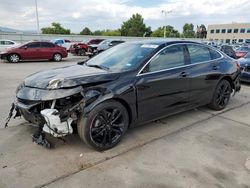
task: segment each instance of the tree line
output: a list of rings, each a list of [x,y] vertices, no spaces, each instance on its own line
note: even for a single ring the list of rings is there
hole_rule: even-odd
[[[106,29],[108,30],[97,30],[92,32],[88,27],[83,28],[83,29],[80,33],[80,35],[85,35],[108,36],[123,36],[146,37],[163,37],[164,35],[164,28],[166,28],[166,37],[171,38],[180,38],[178,37],[185,38],[206,38],[207,32],[205,25],[203,24],[199,26],[197,25],[196,30],[192,23],[185,23],[183,27],[182,33],[181,33],[171,25],[161,26],[163,27],[158,27],[156,30],[152,31],[151,27],[146,25],[142,16],[142,15],[138,14],[133,14],[131,18],[130,18],[126,21],[122,23],[121,28],[114,30]],[[41,29],[43,34],[72,34],[70,30],[63,27],[62,27],[60,23],[56,23],[54,21],[50,27],[45,27]]]

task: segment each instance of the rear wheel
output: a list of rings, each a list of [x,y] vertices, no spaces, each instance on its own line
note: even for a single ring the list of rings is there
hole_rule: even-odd
[[[8,57],[8,61],[12,63],[18,63],[20,60],[20,58],[18,54],[10,54]]]
[[[86,54],[86,50],[84,49],[79,49],[77,53],[77,55],[82,56],[84,56]]]
[[[78,133],[81,139],[88,145],[98,150],[104,150],[109,149],[113,147],[119,143],[128,128],[129,120],[128,114],[126,109],[123,105],[118,102],[114,101],[109,101],[101,103],[97,106],[85,117],[83,116],[79,119],[77,127],[78,129]]]
[[[61,61],[62,59],[62,55],[58,53],[55,53],[53,56],[53,60],[57,62]]]
[[[216,88],[214,93],[213,98],[210,104],[208,105],[211,109],[219,111],[220,110],[224,109],[227,105],[229,101],[231,95],[232,89],[230,84],[228,80],[221,80],[218,84]]]

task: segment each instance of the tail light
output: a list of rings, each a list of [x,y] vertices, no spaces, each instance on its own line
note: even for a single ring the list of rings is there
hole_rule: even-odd
[[[237,68],[238,69],[242,68],[241,67],[238,61],[235,61]]]

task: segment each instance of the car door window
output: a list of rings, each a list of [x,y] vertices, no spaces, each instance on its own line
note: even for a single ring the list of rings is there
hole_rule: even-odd
[[[28,49],[29,48],[40,48],[40,43],[38,42],[32,42],[34,43],[30,43],[26,45]]]
[[[41,43],[41,47],[44,48],[50,48],[54,47],[54,44],[46,42],[42,42],[44,43]]]
[[[147,68],[149,72],[159,71],[161,70],[178,67],[185,65],[184,50],[184,46],[182,45],[177,45],[169,47],[168,47],[155,56],[150,62],[148,68]]]
[[[192,64],[198,63],[211,60],[211,56],[210,53],[209,48],[199,45],[189,44],[187,44],[187,47],[189,52],[191,63]]]
[[[5,45],[5,41],[0,41],[1,46],[2,45]]]
[[[64,44],[64,41],[62,40],[57,40],[55,43],[55,44],[60,45]]]
[[[5,41],[5,45],[13,45],[14,43],[10,41]]]

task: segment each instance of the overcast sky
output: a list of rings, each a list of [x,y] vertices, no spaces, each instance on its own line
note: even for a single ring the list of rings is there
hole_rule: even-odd
[[[250,0],[150,0],[70,0],[37,0],[39,13],[40,27],[48,26],[53,22],[59,22],[65,27],[69,28],[73,32],[80,32],[81,28],[88,27],[93,31],[99,29],[116,29],[120,27],[123,21],[126,21],[134,13],[141,13],[147,26],[151,26],[154,29],[165,24],[171,25],[181,31],[184,23],[192,23],[196,26],[198,24],[205,24],[206,26],[209,24],[223,23],[240,22],[250,22]],[[36,30],[35,0],[0,0],[0,26],[4,26],[22,30]],[[160,12],[163,10],[168,11],[172,10],[173,11],[165,16]]]

